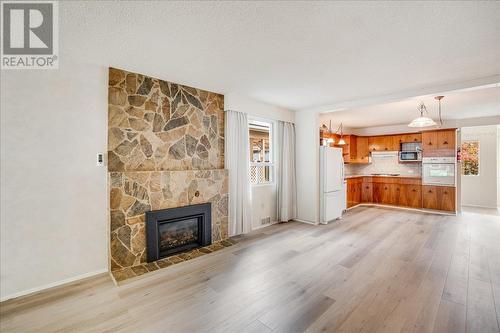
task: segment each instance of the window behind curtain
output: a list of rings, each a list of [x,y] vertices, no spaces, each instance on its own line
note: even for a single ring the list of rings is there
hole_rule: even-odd
[[[273,138],[273,123],[266,121],[253,119],[249,119],[250,163],[250,176],[252,184],[264,184],[273,182],[274,173]]]
[[[461,146],[462,164],[462,175],[471,176],[475,176],[479,175],[479,141],[475,140],[463,141]]]

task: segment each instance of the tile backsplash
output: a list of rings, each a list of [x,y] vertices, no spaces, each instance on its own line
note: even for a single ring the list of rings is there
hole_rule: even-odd
[[[416,176],[421,175],[421,163],[415,162],[399,163],[398,154],[397,152],[386,152],[388,153],[372,154],[370,164],[346,164],[345,169],[346,175],[366,175],[378,173],[386,173]]]

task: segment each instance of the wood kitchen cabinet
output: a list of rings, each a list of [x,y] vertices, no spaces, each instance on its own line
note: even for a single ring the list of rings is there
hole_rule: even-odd
[[[388,177],[366,176],[353,178],[347,180],[347,207],[349,208],[357,205],[361,203],[373,203],[387,205],[391,205],[414,208],[424,208],[428,209],[452,212],[456,211],[456,187],[433,186],[421,185],[421,179],[408,177]]]
[[[347,208],[349,208],[361,203],[362,195],[362,184],[363,178],[361,177],[356,177],[358,178],[353,178],[347,179]]]
[[[425,150],[429,150],[438,149],[438,138],[437,131],[427,131],[422,133],[422,148],[425,152]]]
[[[456,130],[454,129],[452,130],[446,130],[438,131],[437,134],[437,143],[438,149],[455,149],[456,139]]]
[[[422,194],[423,208],[430,209],[446,211],[456,211],[456,206],[455,202],[456,200],[456,187],[438,186],[430,186],[426,185],[422,187]]]
[[[369,203],[373,202],[373,187],[371,179],[371,177],[365,177],[363,178],[362,187],[362,193],[361,202]]]
[[[420,133],[411,133],[409,134],[404,134],[400,136],[400,143],[408,143],[421,142],[422,140],[422,134]]]
[[[356,162],[357,148],[357,136],[353,135],[344,135],[343,138],[345,142],[345,145],[337,145],[338,141],[340,140],[340,136],[337,136],[337,138],[335,141],[335,147],[342,148],[342,149],[344,161],[346,163]]]
[[[368,138],[369,151],[392,151],[399,150],[399,143],[394,141],[394,136],[374,136]]]
[[[397,205],[397,184],[381,183],[373,183],[373,202],[376,203],[388,205]]]
[[[422,187],[422,204],[423,208],[428,209],[439,210],[440,206],[440,205],[438,201],[438,186],[431,186],[425,185],[423,186]]]
[[[437,188],[438,204],[439,210],[448,211],[455,211],[455,195],[456,189],[455,187],[451,187],[439,186]]]
[[[357,137],[356,148],[356,158],[354,162],[357,163],[362,163],[366,164],[369,163],[370,149],[369,151],[368,137]]]
[[[421,185],[403,185],[405,186],[404,195],[405,205],[403,206],[414,208],[422,208],[422,189]]]
[[[456,129],[446,129],[448,130],[430,131],[426,131],[422,133],[422,148],[425,152],[425,150],[445,149],[450,149],[454,150],[456,147]]]

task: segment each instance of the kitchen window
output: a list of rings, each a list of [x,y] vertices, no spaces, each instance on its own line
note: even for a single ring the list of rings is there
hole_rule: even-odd
[[[469,176],[479,176],[479,154],[480,148],[479,141],[475,140],[473,141],[463,141],[461,146],[462,164],[462,175]]]
[[[274,178],[274,170],[273,131],[273,123],[270,121],[250,118],[249,123],[250,167],[250,178],[253,185],[273,183]]]

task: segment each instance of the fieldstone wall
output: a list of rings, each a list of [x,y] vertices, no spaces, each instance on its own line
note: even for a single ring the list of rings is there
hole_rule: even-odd
[[[108,112],[108,178],[110,217],[110,269],[117,281],[196,256],[197,252],[153,263],[146,263],[145,211],[178,207],[200,203],[212,202],[212,240],[215,245],[204,252],[210,251],[232,244],[221,245],[228,236],[227,206],[228,194],[228,176],[224,166],[224,126],[223,95],[181,85],[110,67],[109,71]]]
[[[224,126],[223,95],[213,93],[117,69],[109,68],[109,78],[108,143],[108,171],[141,171],[219,169],[224,168]]]

